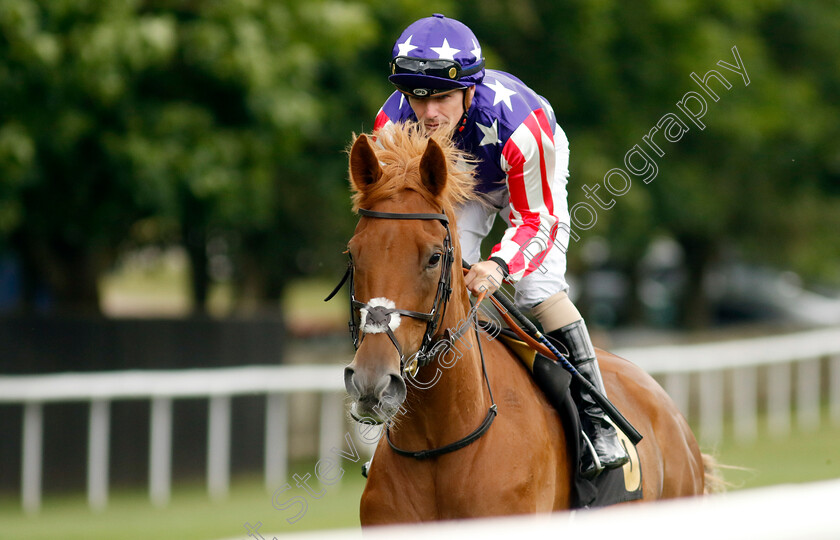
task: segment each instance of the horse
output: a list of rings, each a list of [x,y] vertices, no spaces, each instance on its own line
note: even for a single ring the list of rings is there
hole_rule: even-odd
[[[459,331],[459,356],[435,354],[434,344],[464,325],[475,311],[464,283],[455,209],[472,195],[473,175],[462,164],[470,159],[446,137],[425,134],[414,124],[356,137],[349,152],[349,171],[353,208],[361,217],[348,244],[351,291],[351,328],[357,350],[344,375],[352,419],[365,423],[385,423],[386,436],[379,439],[360,503],[360,519],[362,526],[559,511],[570,508],[573,467],[568,455],[566,436],[559,415],[537,387],[530,372],[499,339],[489,340],[472,331]],[[636,448],[641,459],[643,501],[698,495],[711,487],[707,456],[703,455],[688,424],[669,396],[652,377],[630,362],[598,348],[597,354],[609,398],[644,437]]]

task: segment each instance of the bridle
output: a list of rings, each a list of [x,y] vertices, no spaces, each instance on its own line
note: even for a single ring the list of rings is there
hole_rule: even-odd
[[[448,217],[443,213],[392,213],[359,209],[358,213],[362,216],[381,219],[402,220],[430,220],[439,221],[446,230],[443,253],[441,255],[441,273],[432,307],[429,312],[422,312],[378,305],[358,301],[355,296],[353,259],[351,255],[344,276],[338,285],[325,300],[331,299],[349,280],[350,300],[350,316],[348,324],[356,351],[365,335],[357,319],[357,312],[365,311],[367,322],[382,328],[396,348],[400,357],[400,370],[413,376],[419,367],[427,366],[435,357],[433,341],[445,313],[452,290],[451,285],[451,273],[454,256]],[[392,314],[410,317],[426,322],[426,329],[418,352],[410,358],[407,365],[404,353],[390,326]]]
[[[398,220],[438,220],[446,230],[441,263],[441,275],[439,279],[434,302],[430,311],[426,313],[379,305],[371,305],[371,301],[363,303],[356,299],[353,278],[354,270],[352,255],[348,261],[347,270],[339,283],[325,300],[330,300],[341,289],[345,282],[349,282],[350,296],[350,319],[348,324],[356,351],[364,337],[364,330],[356,320],[356,311],[366,310],[367,321],[381,328],[387,335],[399,353],[401,374],[407,373],[413,377],[419,368],[427,365],[437,356],[434,341],[444,316],[452,290],[451,284],[454,255],[448,217],[443,213],[393,213],[359,209],[358,213],[365,217]],[[482,423],[472,432],[459,440],[440,447],[427,450],[411,451],[399,448],[391,441],[389,428],[386,424],[385,433],[388,444],[394,452],[400,455],[420,460],[438,456],[463,448],[483,436],[490,427],[497,414],[497,406],[494,401],[487,374],[476,312],[473,310],[472,316],[476,318],[474,326],[482,365],[482,370],[489,394],[491,405]],[[419,350],[406,365],[403,351],[390,326],[390,322],[392,314],[398,314],[421,320],[426,321],[426,330]],[[470,326],[465,324],[462,332]]]
[[[443,213],[391,213],[359,209],[358,213],[364,217],[400,220],[435,220],[440,222],[446,230],[441,272],[433,305],[428,313],[371,304],[372,300],[364,304],[356,299],[353,281],[353,262],[351,256],[344,276],[336,287],[325,300],[330,300],[349,280],[350,292],[350,317],[349,326],[355,348],[357,351],[361,341],[360,332],[365,330],[356,321],[356,310],[367,310],[366,314],[372,324],[376,325],[386,333],[400,355],[401,374],[415,375],[419,367],[428,365],[438,353],[433,343],[443,319],[451,292],[451,274],[454,255],[448,217]],[[471,314],[473,320],[484,379],[487,386],[491,404],[483,421],[474,431],[459,440],[437,448],[418,451],[410,451],[399,448],[391,441],[389,428],[386,424],[385,433],[388,444],[396,454],[417,459],[426,459],[458,450],[477,440],[487,432],[498,413],[487,374],[475,306]],[[564,366],[580,383],[591,387],[589,391],[635,445],[643,438],[611,403],[594,388],[584,377],[580,375],[562,354],[547,341],[520,312],[517,318],[527,328],[530,323],[532,329],[530,333],[536,336]],[[427,325],[420,349],[406,365],[404,353],[389,324],[393,314],[403,315],[425,321]],[[511,303],[505,306],[505,312],[519,313]],[[456,340],[462,335],[460,331],[453,336]],[[510,319],[513,328],[517,324]],[[469,327],[465,323],[464,330]]]

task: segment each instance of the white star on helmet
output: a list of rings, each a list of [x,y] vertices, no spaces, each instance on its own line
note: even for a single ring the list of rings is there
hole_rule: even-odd
[[[462,50],[450,47],[446,38],[445,38],[441,47],[431,47],[431,49],[438,54],[439,59],[443,59],[454,60],[454,55]]]
[[[397,45],[399,49],[398,56],[407,56],[409,52],[417,48],[417,46],[411,44],[411,39],[414,37],[411,34],[405,42]]]
[[[474,40],[472,40],[474,47],[474,49],[470,51],[471,53],[475,55],[476,61],[480,61],[481,59],[481,53],[482,51],[480,45]]]

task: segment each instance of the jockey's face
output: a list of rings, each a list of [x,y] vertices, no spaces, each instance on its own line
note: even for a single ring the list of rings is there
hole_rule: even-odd
[[[425,98],[420,98],[409,96],[409,103],[421,125],[429,131],[434,131],[444,125],[454,126],[461,118],[464,112],[465,100],[469,103],[475,91],[475,87],[471,87],[465,90],[458,90]]]

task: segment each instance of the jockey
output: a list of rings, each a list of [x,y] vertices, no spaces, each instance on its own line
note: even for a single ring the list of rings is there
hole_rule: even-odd
[[[532,311],[546,334],[562,343],[568,351],[571,364],[604,394],[604,388],[592,342],[581,315],[567,294],[565,251],[569,243],[570,225],[566,189],[569,157],[568,140],[556,121],[551,104],[509,73],[486,69],[478,40],[465,24],[439,14],[413,22],[396,41],[392,53],[390,82],[397,88],[377,114],[374,132],[397,122],[416,121],[427,130],[450,129],[457,146],[476,157],[477,198],[456,210],[462,257],[473,266],[465,278],[469,290],[475,294],[485,289],[492,294],[504,280],[515,284],[515,302],[520,309]],[[592,477],[605,468],[617,468],[628,461],[628,456],[602,409],[585,390],[577,399],[583,427],[596,455],[584,452],[583,475]],[[488,261],[480,261],[481,242],[490,232],[498,213],[508,226],[499,243],[492,248]]]

